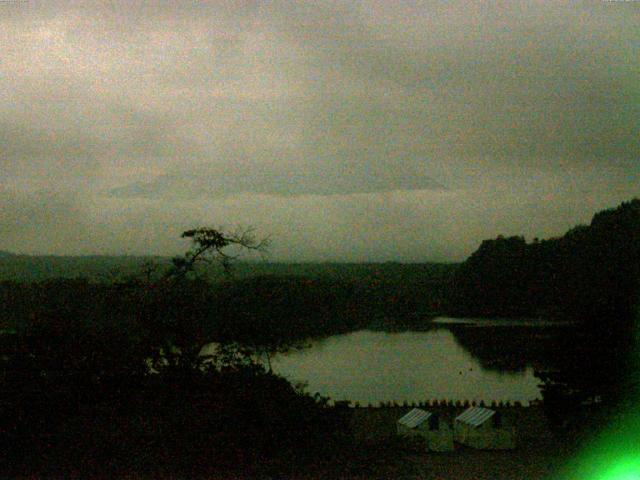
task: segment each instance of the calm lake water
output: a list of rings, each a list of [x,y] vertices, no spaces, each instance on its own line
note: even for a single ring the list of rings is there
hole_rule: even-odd
[[[478,360],[459,344],[453,332],[445,327],[427,331],[393,333],[363,330],[313,341],[309,348],[273,357],[273,370],[294,382],[305,382],[310,393],[317,392],[334,400],[347,400],[358,401],[363,405],[385,401],[423,401],[429,399],[504,401],[519,401],[525,404],[532,400],[541,398],[538,379],[534,376],[532,366],[526,366],[523,370],[507,372],[483,368]]]

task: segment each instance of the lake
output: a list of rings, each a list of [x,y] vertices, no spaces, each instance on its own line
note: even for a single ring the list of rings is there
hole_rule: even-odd
[[[388,401],[417,402],[432,399],[491,401],[519,401],[525,404],[540,398],[539,381],[534,375],[533,366],[524,363],[513,369],[486,366],[493,364],[486,358],[478,358],[463,347],[453,328],[436,328],[431,330],[402,332],[397,333],[363,330],[312,341],[308,348],[275,356],[272,361],[274,371],[294,382],[305,382],[310,393],[317,392],[332,399],[357,401],[364,405]],[[480,338],[474,333],[475,340],[483,345],[493,340],[491,329],[473,327],[473,331],[486,330],[486,336]],[[527,333],[516,329],[506,335],[509,339],[525,335],[521,340],[526,342]],[[501,357],[499,349],[494,356]]]

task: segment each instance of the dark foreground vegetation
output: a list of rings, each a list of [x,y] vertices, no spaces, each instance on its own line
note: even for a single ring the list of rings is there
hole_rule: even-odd
[[[335,478],[375,470],[378,446],[362,444],[353,437],[345,411],[329,406],[326,398],[310,395],[270,371],[270,355],[305,345],[305,339],[373,326],[397,328],[420,325],[435,314],[570,319],[579,325],[549,352],[529,345],[514,346],[507,361],[518,370],[518,354],[538,357],[537,374],[544,383],[545,409],[553,424],[586,423],[574,406],[599,397],[609,408],[634,396],[634,319],[640,275],[640,199],[596,215],[590,226],[575,228],[560,238],[527,243],[522,237],[488,239],[462,266],[406,266],[390,264],[340,269],[326,265],[322,274],[288,270],[281,266],[276,275],[215,276],[197,265],[208,256],[228,267],[227,247],[261,248],[252,236],[225,236],[219,231],[202,229],[185,232],[194,248],[172,262],[148,263],[139,276],[127,271],[108,280],[66,278],[21,282],[18,275],[0,285],[0,475],[94,478],[134,473],[152,478],[240,477],[273,478],[313,475]],[[463,345],[481,359],[496,357],[496,345],[509,344],[494,336],[492,345],[468,330],[455,333]],[[214,342],[219,345],[214,357],[201,356],[202,347]],[[388,443],[386,447],[402,462],[400,444]],[[3,254],[4,268],[16,258]],[[594,413],[591,422],[603,421]]]
[[[339,456],[344,444],[342,418],[334,409],[326,408],[326,399],[306,394],[254,361],[259,348],[256,335],[226,339],[213,358],[199,355],[202,346],[230,333],[210,318],[221,304],[220,292],[205,282],[187,278],[184,259],[176,261],[176,267],[156,281],[98,284],[80,280],[52,281],[29,285],[2,284],[4,329],[1,339],[0,441],[2,475],[65,478],[105,478],[134,473],[152,478],[174,477],[279,476],[278,472],[290,471]],[[247,313],[238,299],[239,319]]]
[[[227,261],[223,249],[230,245],[253,249],[259,245],[250,238],[223,238],[218,231],[184,232],[194,243],[194,248],[159,271],[149,268],[137,278],[105,283],[80,279],[50,280],[33,283],[4,282],[0,285],[2,329],[0,336],[0,427],[1,475],[10,476],[108,478],[133,473],[151,478],[279,478],[305,472],[330,472],[330,477],[373,463],[367,451],[354,448],[343,410],[328,407],[326,398],[310,395],[270,371],[269,354],[300,344],[305,338],[360,327],[369,314],[367,286],[317,279],[268,276],[212,283],[197,273],[196,262],[209,254],[215,260]],[[201,356],[202,348],[212,342],[220,344],[213,356]]]

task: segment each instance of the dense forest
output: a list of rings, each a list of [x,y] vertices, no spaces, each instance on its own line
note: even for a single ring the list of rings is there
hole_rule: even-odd
[[[594,321],[605,317],[609,322],[619,318],[628,318],[637,301],[635,297],[640,279],[640,200],[635,199],[616,208],[596,213],[589,226],[577,226],[561,237],[527,243],[523,237],[501,237],[485,241],[460,267],[456,273],[448,307],[452,314],[497,317],[552,317],[565,320]]]

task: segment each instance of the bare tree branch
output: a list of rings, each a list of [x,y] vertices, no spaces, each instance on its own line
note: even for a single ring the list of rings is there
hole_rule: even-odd
[[[173,257],[173,267],[167,276],[174,279],[184,277],[188,272],[193,271],[197,262],[219,262],[226,273],[230,272],[232,261],[238,258],[240,254],[232,254],[224,250],[235,247],[244,250],[265,253],[270,245],[270,237],[258,238],[255,233],[255,227],[237,228],[234,232],[226,233],[221,229],[204,227],[188,230],[182,233],[181,237],[191,239],[192,247],[183,257]]]

